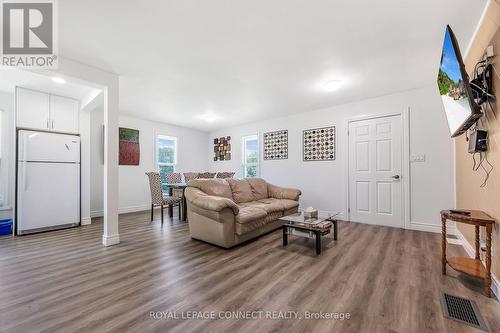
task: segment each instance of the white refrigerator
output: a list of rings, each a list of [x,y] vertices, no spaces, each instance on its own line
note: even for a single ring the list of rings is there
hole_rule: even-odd
[[[17,176],[16,224],[18,236],[19,235],[80,225],[80,136],[23,130],[18,130],[18,137]]]

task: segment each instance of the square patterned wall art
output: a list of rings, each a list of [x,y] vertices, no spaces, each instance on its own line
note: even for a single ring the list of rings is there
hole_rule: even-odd
[[[331,127],[327,127],[314,129],[304,130],[303,133],[303,161],[320,161],[335,160],[335,127],[333,126]]]
[[[119,165],[139,165],[140,161],[140,153],[139,134],[139,130],[132,129],[126,128],[119,128]]]
[[[214,161],[232,160],[231,159],[231,138],[232,137],[228,136],[227,137],[223,137],[217,138],[214,139]]]
[[[264,160],[271,160],[288,159],[288,130],[281,130],[279,131],[264,133],[264,138],[263,142],[264,148],[264,152],[263,156]]]

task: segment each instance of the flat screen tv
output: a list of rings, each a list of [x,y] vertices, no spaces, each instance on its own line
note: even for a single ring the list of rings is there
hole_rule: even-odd
[[[469,129],[482,115],[481,109],[474,99],[469,81],[455,35],[448,25],[446,28],[440,65],[437,81],[439,90],[443,103],[452,137],[459,136]]]

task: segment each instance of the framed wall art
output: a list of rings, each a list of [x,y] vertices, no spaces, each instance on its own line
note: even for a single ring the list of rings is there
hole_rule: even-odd
[[[288,130],[279,130],[281,131],[268,132],[263,134],[263,160],[273,160],[288,159]]]
[[[231,138],[232,137],[228,136],[227,137],[223,137],[217,138],[214,139],[214,161],[218,161],[231,160]]]
[[[139,134],[139,130],[127,128],[123,128],[119,127],[119,165],[132,165],[137,166],[140,162],[140,151]]]
[[[326,127],[313,129],[303,130],[303,161],[324,161],[335,160],[335,125],[330,127]]]

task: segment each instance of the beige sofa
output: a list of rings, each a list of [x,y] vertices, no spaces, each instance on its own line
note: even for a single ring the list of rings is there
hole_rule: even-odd
[[[223,247],[228,248],[278,228],[284,223],[277,218],[298,212],[300,190],[279,187],[268,183],[264,180],[259,178],[241,180],[231,179],[197,179],[189,181],[188,186],[185,191],[190,234],[192,238],[205,241]]]

